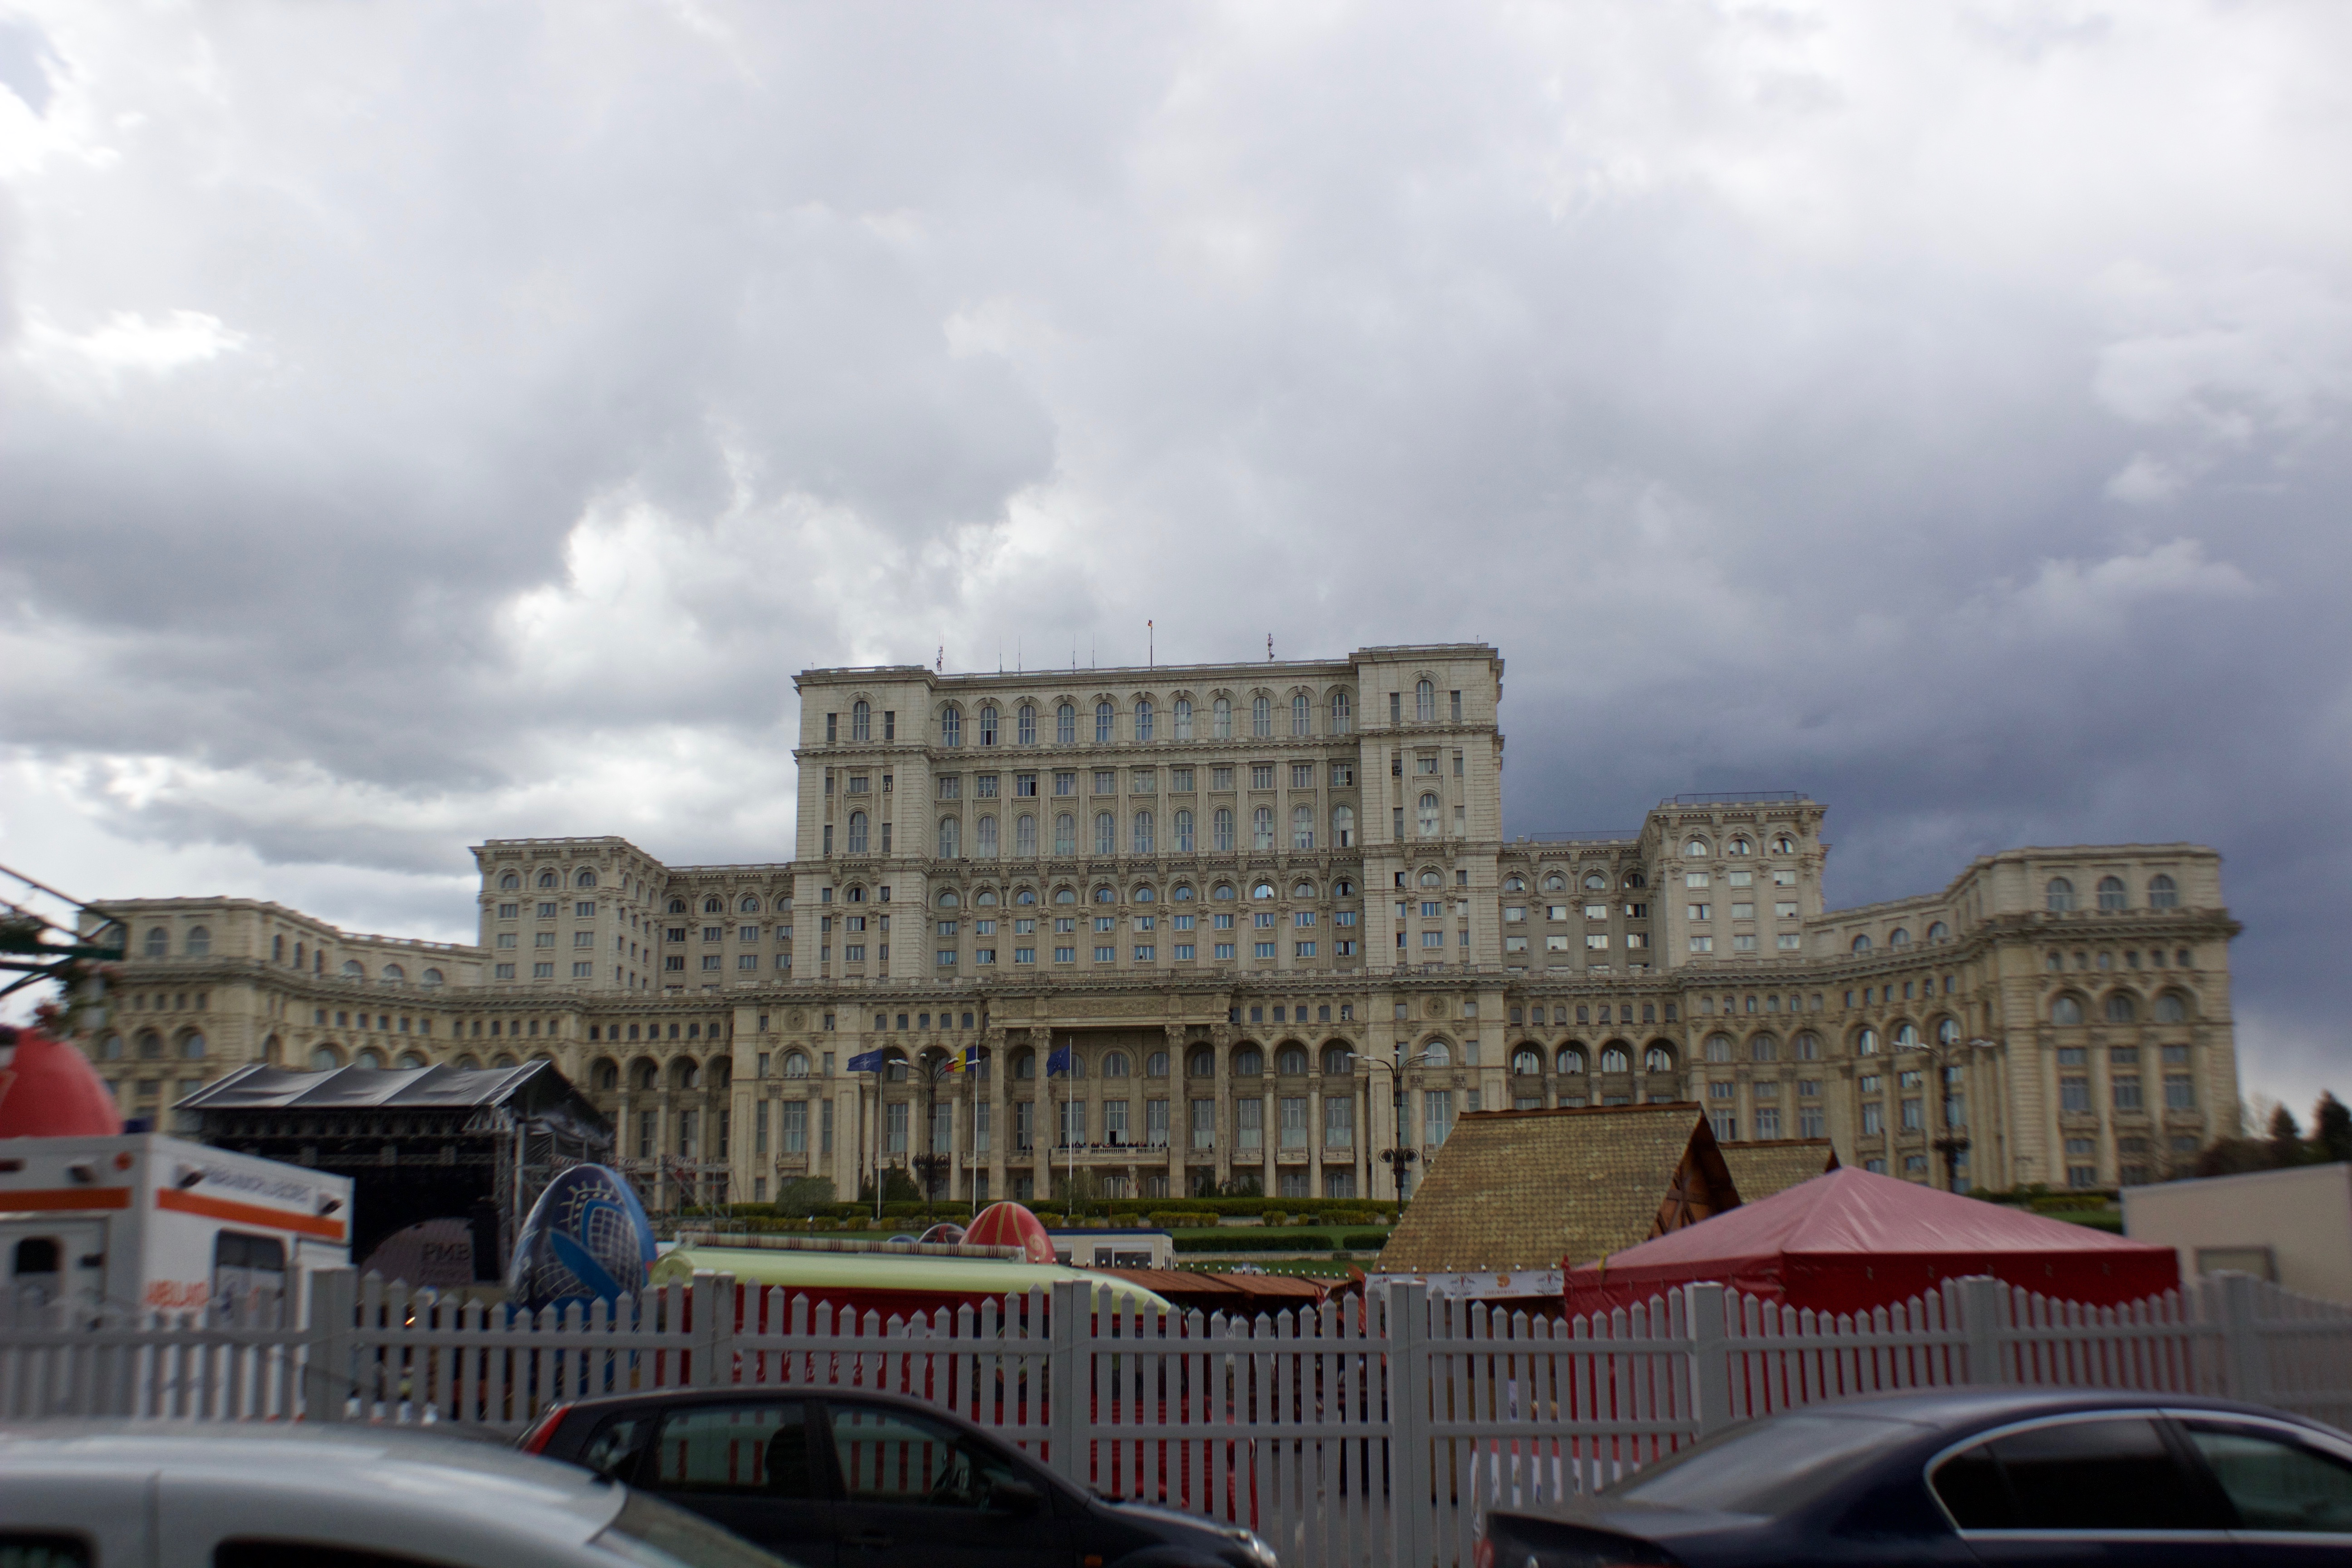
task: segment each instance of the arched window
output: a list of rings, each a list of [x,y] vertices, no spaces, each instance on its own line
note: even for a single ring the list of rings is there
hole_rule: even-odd
[[[1263,850],[1274,848],[1274,823],[1272,807],[1260,805],[1253,810],[1253,843],[1255,849]]]
[[[1528,887],[1524,877],[1514,874],[1504,879],[1503,890],[1507,892],[1524,892]]]
[[[1105,1054],[1101,1063],[1101,1076],[1107,1079],[1125,1079],[1130,1076],[1130,1058],[1121,1051],[1112,1051]]]
[[[207,1046],[205,1038],[201,1033],[191,1031],[180,1039],[179,1055],[183,1059],[200,1060],[206,1055]]]
[[[1262,693],[1253,698],[1252,706],[1252,734],[1256,737],[1270,737],[1273,732],[1270,699]]]
[[[1037,853],[1037,839],[1036,824],[1034,816],[1024,814],[1016,818],[1014,853],[1017,858],[1024,859],[1034,858]]]
[[[1217,807],[1213,816],[1213,847],[1217,852],[1232,852],[1234,847],[1234,821],[1233,810],[1226,807]]]
[[[427,1065],[423,1054],[412,1050],[401,1054],[397,1059],[396,1066],[403,1069],[415,1069],[422,1068]]]
[[[501,877],[499,883],[500,890],[515,890],[520,889],[520,879],[517,873],[510,871]]]
[[[1308,1058],[1304,1047],[1288,1044],[1278,1050],[1276,1056],[1276,1071],[1278,1076],[1305,1076],[1308,1069]]]
[[[1567,884],[1565,877],[1561,873],[1554,872],[1546,877],[1544,880],[1544,890],[1549,891],[1565,891]]]
[[[1314,815],[1312,805],[1303,804],[1294,806],[1292,817],[1292,847],[1294,850],[1312,850],[1315,846]]]
[[[684,914],[688,912],[687,903],[681,899],[673,898],[668,902],[667,906],[667,912],[673,914]]]
[[[959,907],[961,900],[960,894],[955,890],[950,889],[942,890],[938,897],[937,903],[940,909],[953,909]]]
[[[1424,678],[1417,682],[1415,689],[1415,714],[1417,721],[1423,722],[1433,722],[1436,717],[1436,707],[1433,684]]]
[[[1422,1053],[1424,1066],[1432,1068],[1444,1068],[1453,1064],[1450,1048],[1446,1042],[1441,1039],[1429,1041]]]
[[[1076,710],[1074,704],[1066,701],[1058,705],[1056,711],[1056,743],[1062,745],[1074,745],[1076,739]]]
[[[1013,1078],[1017,1080],[1033,1080],[1036,1075],[1036,1063],[1034,1052],[1024,1049],[1014,1053]]]
[[[1351,1071],[1351,1053],[1343,1046],[1330,1045],[1324,1047],[1320,1055],[1321,1074],[1327,1077],[1348,1076]]]
[[[1686,841],[1683,852],[1686,858],[1705,858],[1709,852],[1709,847],[1706,839],[1698,837],[1692,837]]]
[[[1622,1047],[1612,1044],[1603,1048],[1601,1057],[1601,1071],[1604,1073],[1624,1073],[1631,1071],[1631,1061],[1629,1052]]]
[[[2179,907],[2179,896],[2176,882],[2167,874],[2158,874],[2150,879],[2148,886],[2148,906],[2152,909],[2170,910]]]
[[[739,900],[738,908],[740,913],[757,913],[761,907],[760,899],[755,895],[747,894]]]
[[[1670,1049],[1663,1046],[1654,1045],[1647,1048],[1644,1054],[1644,1071],[1654,1074],[1674,1072],[1675,1068],[1674,1058]]]
[[[999,901],[997,893],[992,889],[982,887],[972,899],[976,907],[994,908]]]
[[[1196,1079],[1206,1079],[1214,1077],[1213,1057],[1212,1052],[1206,1049],[1194,1050],[1189,1057],[1187,1067],[1188,1076]]]
[[[1938,921],[1931,923],[1927,931],[1927,940],[1929,944],[1940,944],[1949,940],[1948,928],[1945,921]]]
[[[1851,943],[1851,951],[1855,953],[1864,953],[1871,951],[1872,947],[1871,938],[1865,933],[1855,935]]]
[[[1115,819],[1112,814],[1107,811],[1097,813],[1094,819],[1094,853],[1098,856],[1109,856],[1116,853],[1116,837]]]
[[[1797,849],[1795,841],[1790,836],[1784,834],[1775,837],[1771,842],[1771,853],[1783,856],[1795,854]]]
[[[1213,739],[1231,739],[1233,734],[1232,703],[1228,698],[1219,697],[1213,701],[1212,733]]]
[[[1434,837],[1438,835],[1440,819],[1438,796],[1433,793],[1423,793],[1419,798],[1417,805],[1417,827],[1420,837]]]
[[[950,704],[941,710],[940,721],[940,744],[944,747],[959,747],[963,743],[961,710]]]
[[[1769,1034],[1760,1034],[1750,1041],[1750,1055],[1753,1061],[1759,1063],[1768,1063],[1779,1060],[1779,1045],[1777,1039]]]
[[[362,964],[358,960],[347,960],[341,964],[341,973],[344,978],[362,979],[366,978],[366,972]]]
[[[1093,900],[1098,904],[1110,904],[1116,902],[1115,890],[1107,885],[1098,885],[1093,890]]]
[[[405,980],[404,969],[397,963],[387,963],[381,972],[380,978],[385,984],[404,984]]]
[[[1028,748],[1036,744],[1036,710],[1033,704],[1024,701],[1016,711],[1016,744]]]
[[[2050,1018],[2052,1025],[2059,1026],[2074,1026],[2083,1024],[2084,1015],[2080,999],[2071,994],[2062,994],[2053,1000],[2051,1005]]]
[[[851,739],[856,742],[868,742],[871,737],[871,706],[866,700],[858,700],[853,705],[851,719]]]
[[[1135,812],[1131,826],[1132,853],[1142,857],[1155,854],[1154,831],[1154,814],[1148,810]]]
[[[1893,1031],[1892,1043],[1895,1049],[1898,1051],[1916,1050],[1920,1043],[1917,1028],[1915,1025],[1906,1022],[1896,1026]]]
[[[2045,886],[2045,906],[2050,912],[2065,912],[2074,909],[2074,889],[2071,881],[2063,878],[2053,878]]]
[[[1180,854],[1192,854],[1195,847],[1194,814],[1190,808],[1180,808],[1173,814],[1172,824],[1176,852]]]
[[[1251,891],[1251,898],[1255,900],[1272,900],[1275,896],[1275,889],[1270,882],[1260,881],[1253,886]]]
[[[184,952],[188,957],[202,957],[209,955],[210,936],[207,927],[200,925],[190,928],[185,938]]]
[[[1556,1068],[1560,1075],[1582,1075],[1586,1069],[1586,1059],[1581,1050],[1571,1047],[1564,1047],[1559,1052],[1556,1058]]]
[[[1310,700],[1305,693],[1294,694],[1292,701],[1291,733],[1293,737],[1303,737],[1311,734]]]
[[[1425,888],[1436,888],[1442,886],[1443,879],[1441,873],[1436,869],[1431,867],[1421,871],[1418,879],[1419,886]]]
[[[1095,740],[1097,744],[1108,744],[1114,739],[1115,726],[1115,708],[1107,699],[1097,701],[1095,709]]]
[[[2119,991],[2109,994],[2105,1003],[2105,1016],[2106,1023],[2129,1024],[2137,1021],[2137,1003],[2130,994]]]
[[[1335,881],[1332,887],[1332,896],[1336,898],[1346,898],[1353,896],[1356,889],[1351,880],[1343,878]]]
[[[331,1046],[321,1045],[313,1048],[310,1063],[313,1071],[331,1070],[340,1066],[339,1055]]]
[[[1023,888],[1017,891],[1013,899],[1015,904],[1021,906],[1034,906],[1037,901],[1037,896],[1034,889]]]
[[[1329,701],[1329,733],[1336,736],[1351,732],[1351,703],[1349,696],[1344,691],[1333,692]]]
[[[1727,845],[1727,854],[1732,857],[1747,857],[1752,853],[1752,844],[1746,837],[1735,836]]]
[[[1864,1056],[1874,1055],[1878,1053],[1881,1039],[1874,1028],[1864,1026],[1858,1031],[1855,1037],[1856,1054]]]
[[[1638,869],[1625,872],[1622,880],[1623,887],[1628,889],[1639,889],[1646,887],[1645,874]]]
[[[420,981],[421,985],[426,989],[437,988],[445,984],[445,975],[437,967],[428,967],[423,972]]]
[[[1315,896],[1315,888],[1312,882],[1302,880],[1294,884],[1290,896],[1295,900],[1312,900]]]
[[[999,710],[993,704],[988,704],[982,707],[978,714],[979,744],[983,747],[993,747],[999,743]]]
[[[144,1060],[161,1059],[164,1054],[162,1037],[152,1030],[142,1030],[137,1037],[136,1045],[138,1058]]]
[[[170,938],[168,929],[158,927],[150,930],[145,938],[142,955],[149,958],[163,958],[168,956]]]
[[[852,855],[862,855],[867,853],[868,833],[868,819],[865,811],[856,811],[851,814],[848,822],[847,852]]]
[[[362,1049],[356,1053],[352,1065],[356,1068],[370,1070],[380,1070],[383,1066],[383,1059],[379,1053],[373,1049]]]
[[[1897,927],[1889,935],[1889,945],[1893,948],[1904,948],[1911,944],[1911,937],[1906,928]]]
[[[980,858],[993,859],[999,855],[998,821],[992,815],[983,815],[975,820],[975,853]]]
[[[2155,1021],[2160,1024],[2176,1024],[2185,1022],[2188,1016],[2187,1002],[2180,993],[2168,991],[2157,998],[2154,1009]]]
[[[1062,813],[1056,815],[1055,827],[1054,853],[1059,858],[1068,858],[1076,854],[1075,817],[1071,813]]]
[[[2116,877],[2107,876],[2100,879],[2096,888],[2097,906],[2100,910],[2110,912],[2121,911],[2126,908],[2127,895],[2124,882]]]
[[[1541,1053],[1532,1048],[1523,1047],[1514,1052],[1511,1062],[1511,1071],[1517,1076],[1539,1076],[1543,1072]]]
[[[123,1058],[125,1050],[124,1042],[120,1035],[110,1033],[102,1038],[99,1053],[101,1059],[112,1060]]]
[[[705,914],[723,914],[725,906],[722,899],[715,895],[707,897],[703,900],[702,910]]]
[[[1708,1037],[1705,1044],[1705,1059],[1711,1063],[1727,1063],[1731,1060],[1733,1042],[1727,1035],[1717,1033]]]
[[[1947,1016],[1937,1020],[1933,1033],[1939,1045],[1947,1047],[1956,1045],[1960,1041],[1960,1030],[1956,1019]]]

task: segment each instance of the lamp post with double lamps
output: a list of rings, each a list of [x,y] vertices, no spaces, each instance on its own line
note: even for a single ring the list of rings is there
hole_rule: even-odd
[[[1932,1062],[1937,1086],[1936,1131],[1928,1145],[1941,1155],[1946,1173],[1946,1192],[1957,1192],[1958,1160],[1972,1145],[1963,1125],[1955,1122],[1951,1113],[1952,1077],[1965,1050],[1990,1049],[1996,1042],[1982,1037],[1923,1043],[1917,1049]]]
[[[1406,1167],[1419,1161],[1418,1150],[1404,1142],[1404,1097],[1400,1070],[1402,1067],[1422,1065],[1428,1058],[1425,1052],[1404,1058],[1393,1064],[1376,1057],[1361,1056],[1352,1052],[1348,1054],[1350,1064],[1360,1059],[1368,1068],[1388,1069],[1391,1074],[1393,1122],[1397,1144],[1377,1152],[1378,1160],[1391,1167],[1398,1203],[1404,1203],[1403,1183]],[[1369,1197],[1372,1183],[1370,1163],[1374,1152],[1367,1146],[1366,1187]]]

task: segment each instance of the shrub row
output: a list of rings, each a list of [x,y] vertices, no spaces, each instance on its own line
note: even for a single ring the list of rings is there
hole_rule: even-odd
[[[1332,1251],[1331,1238],[1318,1233],[1284,1233],[1257,1230],[1234,1230],[1210,1235],[1180,1235],[1174,1238],[1174,1247],[1179,1253],[1284,1252]]]

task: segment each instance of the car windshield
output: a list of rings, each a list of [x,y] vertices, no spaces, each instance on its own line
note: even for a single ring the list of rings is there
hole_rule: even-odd
[[[1755,1514],[1779,1514],[1804,1504],[1854,1470],[1887,1444],[1920,1433],[1914,1424],[1880,1418],[1797,1414],[1768,1418],[1710,1438],[1604,1489],[1604,1496],[1647,1504]]]
[[[797,1568],[786,1560],[753,1545],[689,1512],[632,1489],[616,1517],[594,1539],[593,1543],[640,1568]]]

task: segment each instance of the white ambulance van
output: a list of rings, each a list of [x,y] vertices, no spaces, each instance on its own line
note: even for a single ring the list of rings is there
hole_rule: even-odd
[[[0,1313],[63,1300],[91,1309],[194,1312],[259,1288],[278,1294],[299,1313],[310,1269],[348,1265],[352,1193],[350,1179],[152,1133],[0,1139]]]

